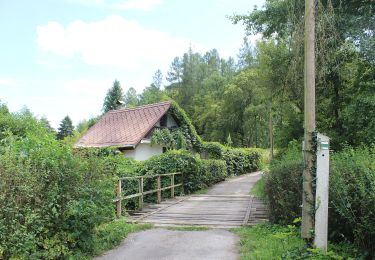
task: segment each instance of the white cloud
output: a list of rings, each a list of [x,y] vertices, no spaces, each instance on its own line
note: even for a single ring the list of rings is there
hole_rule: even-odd
[[[44,25],[37,27],[37,43],[42,50],[66,57],[78,57],[87,64],[92,65],[113,66],[131,69],[142,67],[147,63],[148,65],[152,64],[157,68],[164,68],[175,56],[179,56],[186,51],[191,43],[191,40],[184,38],[174,37],[165,32],[145,28],[135,21],[129,21],[117,15],[112,15],[101,21],[93,22],[74,21],[65,27],[57,22],[51,21]],[[203,48],[198,48],[197,52],[203,50]]]
[[[155,8],[155,7],[160,5],[161,4],[161,0],[129,0],[125,1],[107,0],[67,0],[67,2],[81,4],[81,5],[98,7],[103,8],[111,9],[130,10],[137,10],[148,11]]]

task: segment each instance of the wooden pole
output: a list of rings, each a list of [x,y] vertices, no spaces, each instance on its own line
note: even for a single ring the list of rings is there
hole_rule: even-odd
[[[144,202],[143,193],[143,186],[144,186],[143,182],[143,178],[142,176],[139,180],[139,192],[141,195],[139,197],[139,209],[142,210],[143,208],[143,200]]]
[[[121,198],[122,196],[122,186],[121,188],[122,182],[120,178],[118,181],[117,190],[116,188],[117,194],[117,199],[118,199],[116,203],[116,214],[118,218],[120,218],[122,214],[122,204],[121,206],[122,202]]]
[[[172,174],[171,177],[171,198],[174,198],[174,182],[175,174]]]
[[[312,142],[312,135],[315,130],[315,0],[305,0],[305,36],[304,40],[305,48],[304,73],[304,154],[305,162],[303,174],[303,190],[302,213],[302,218],[301,237],[307,239],[311,239],[312,235],[314,212],[314,199],[312,189],[312,173],[314,166],[314,161],[315,151],[313,151]]]
[[[161,189],[160,191],[161,187],[161,182],[160,178],[161,179],[160,175],[158,176],[157,177],[157,203],[161,203]]]

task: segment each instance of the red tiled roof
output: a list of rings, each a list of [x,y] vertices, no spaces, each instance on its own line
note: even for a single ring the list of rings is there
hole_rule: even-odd
[[[125,147],[137,145],[149,132],[154,126],[168,110],[172,104],[169,101],[160,103],[148,105],[132,108],[128,108],[110,111],[108,112],[94,125],[76,142],[75,147],[101,147],[116,146]]]

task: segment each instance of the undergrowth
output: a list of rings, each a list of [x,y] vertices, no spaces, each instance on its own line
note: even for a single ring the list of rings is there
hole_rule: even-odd
[[[240,247],[241,259],[245,260],[256,259],[323,259],[338,259],[364,259],[364,257],[352,246],[348,244],[330,245],[329,246],[327,253],[315,248],[311,248],[306,245],[303,239],[300,238],[299,233],[299,228],[293,225],[284,226],[265,223],[267,224],[260,224],[253,227],[244,227],[233,230],[234,232],[240,236]]]

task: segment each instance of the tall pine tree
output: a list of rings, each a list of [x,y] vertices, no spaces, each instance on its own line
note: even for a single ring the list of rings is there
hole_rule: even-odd
[[[111,110],[117,109],[123,106],[124,102],[124,98],[123,91],[121,87],[120,82],[117,80],[115,80],[113,84],[113,87],[109,89],[104,100],[102,111],[105,113]]]
[[[66,137],[68,136],[72,136],[73,134],[74,128],[72,122],[72,121],[69,116],[66,116],[61,122],[59,128],[58,127],[57,139],[62,140]]]

